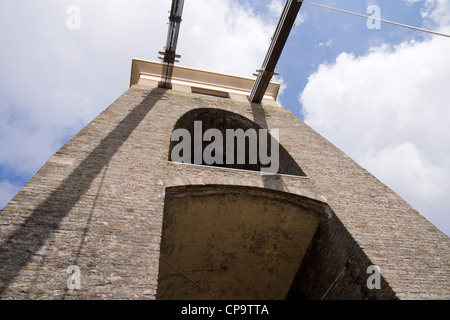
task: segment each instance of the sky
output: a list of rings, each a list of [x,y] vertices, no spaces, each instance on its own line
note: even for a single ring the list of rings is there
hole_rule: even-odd
[[[276,80],[283,85],[278,103],[304,121],[401,196],[444,233],[450,235],[450,146],[450,38],[430,34],[384,23],[378,24],[363,18],[304,3],[278,63]],[[171,0],[0,0],[0,209],[12,198],[58,149],[129,88],[132,58],[157,61],[158,53],[165,44]],[[261,67],[285,0],[185,0],[177,52],[181,55],[180,65],[248,77]],[[310,0],[314,2],[405,24],[450,34],[450,0]]]

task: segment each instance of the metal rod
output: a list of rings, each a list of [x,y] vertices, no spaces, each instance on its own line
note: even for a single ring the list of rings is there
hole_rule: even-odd
[[[294,23],[302,4],[303,3],[296,0],[287,0],[270,45],[261,69],[258,75],[251,93],[249,100],[254,103],[261,103],[274,72],[276,66]]]
[[[172,3],[171,10],[169,18],[169,26],[167,38],[166,45],[163,58],[163,66],[161,80],[158,86],[162,88],[171,88],[171,82],[173,71],[173,67],[176,60],[174,59],[180,56],[176,54],[176,50],[180,26],[182,19],[181,20],[184,4],[184,0],[173,0]]]

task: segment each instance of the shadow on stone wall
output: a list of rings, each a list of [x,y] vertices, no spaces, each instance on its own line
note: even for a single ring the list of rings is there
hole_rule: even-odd
[[[71,200],[75,197],[79,198],[89,189],[93,181],[108,164],[110,160],[135,129],[142,121],[165,92],[161,89],[152,89],[145,97],[108,135],[86,158],[40,205],[36,207],[26,220],[0,245],[0,296],[2,296],[21,271],[46,242],[50,235],[59,229],[61,223],[77,202]]]

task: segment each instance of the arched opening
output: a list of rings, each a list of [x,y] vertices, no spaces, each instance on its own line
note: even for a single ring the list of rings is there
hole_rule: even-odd
[[[301,196],[265,189],[237,186],[189,186],[167,188],[166,192],[159,269],[157,299],[283,299],[287,294],[323,214],[325,204]]]
[[[252,121],[238,114],[224,110],[208,108],[200,108],[189,111],[176,122],[171,139],[168,157],[169,161],[174,161],[174,154],[183,161],[176,161],[189,163],[255,171],[268,171],[272,173],[285,174],[299,176],[305,176],[303,171],[285,149],[271,133]],[[266,169],[272,168],[276,160],[276,173]],[[185,137],[180,135],[188,136],[188,141],[184,141]],[[187,144],[186,148],[179,147],[183,144]],[[176,137],[176,132],[181,134]]]

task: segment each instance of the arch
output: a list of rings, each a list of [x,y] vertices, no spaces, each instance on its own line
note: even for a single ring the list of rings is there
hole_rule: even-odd
[[[183,156],[187,162],[222,167],[245,170],[258,171],[263,171],[269,165],[260,159],[261,152],[264,152],[274,160],[278,160],[278,171],[271,173],[285,174],[297,176],[305,176],[304,172],[281,144],[279,145],[278,154],[278,159],[274,159],[273,146],[275,139],[270,132],[267,132],[267,137],[262,137],[265,129],[247,118],[235,113],[221,109],[205,108],[199,108],[187,112],[183,116],[178,119],[173,129],[173,133],[178,129],[184,129],[186,134],[193,138],[190,139],[190,149],[191,153]],[[203,156],[205,150],[215,139],[211,138],[206,140],[202,138],[209,129],[215,129],[224,137],[221,144],[223,153],[217,157],[222,159],[221,163],[216,162],[212,164],[207,162]],[[245,162],[240,164],[237,158],[239,151],[239,142],[233,143],[232,149],[226,144],[226,138],[230,131],[238,132],[239,128],[244,133],[254,133],[253,137],[249,134],[245,138]],[[201,122],[201,163],[196,162],[195,157],[195,152],[199,153],[195,146],[196,127],[195,122]],[[168,160],[173,162],[172,153],[176,145],[180,143],[181,138],[175,141],[171,140],[169,151]],[[267,150],[261,150],[261,139],[267,142]],[[234,154],[232,163],[227,163],[227,154]],[[252,142],[256,142],[256,148],[250,146],[255,146]]]
[[[258,188],[237,186],[211,186],[166,187],[162,237],[160,253],[157,299],[273,299],[284,299],[288,293],[297,271],[325,210],[325,204],[308,198],[277,191]]]

